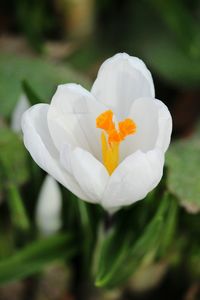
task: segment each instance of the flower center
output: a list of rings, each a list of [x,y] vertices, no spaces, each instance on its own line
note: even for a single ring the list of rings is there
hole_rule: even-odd
[[[107,110],[98,116],[96,120],[96,127],[102,129],[103,129],[101,137],[102,149],[102,157],[103,163],[108,171],[109,175],[111,175],[118,165],[119,163],[119,148],[120,144],[127,136],[135,133],[136,131],[136,125],[134,121],[128,118],[118,123],[118,127],[117,129],[115,123],[113,120],[113,113],[111,110]]]

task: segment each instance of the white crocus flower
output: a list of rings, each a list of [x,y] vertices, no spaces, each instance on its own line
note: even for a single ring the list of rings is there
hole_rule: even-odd
[[[36,208],[36,223],[39,230],[41,234],[46,235],[51,235],[57,232],[61,227],[61,219],[62,201],[62,197],[60,188],[58,184],[51,176],[47,175],[44,181],[40,190],[40,191]]]
[[[21,133],[21,119],[23,114],[30,106],[30,104],[27,98],[24,94],[22,94],[17,102],[12,114],[11,119],[11,125],[10,125],[12,130],[17,133]]]
[[[111,212],[144,198],[152,189],[156,187],[162,177],[164,161],[164,154],[169,145],[172,127],[171,116],[166,106],[160,101],[155,99],[154,86],[151,74],[143,62],[139,59],[125,54],[116,55],[104,62],[100,69],[90,93],[79,85],[75,84],[60,85],[52,99],[51,104],[38,104],[29,109],[23,116],[22,125],[25,146],[39,166],[45,170],[77,196],[86,201],[100,204],[107,210]]]

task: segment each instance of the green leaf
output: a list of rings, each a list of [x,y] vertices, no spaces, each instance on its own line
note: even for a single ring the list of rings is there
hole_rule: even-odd
[[[57,260],[68,260],[72,258],[76,251],[73,240],[71,236],[66,234],[60,234],[41,240],[34,242],[23,249],[19,250],[16,254],[7,258],[0,262],[0,282],[1,284],[16,280],[21,279],[33,274],[41,271],[50,263]]]
[[[31,89],[37,94],[39,98],[46,102],[50,101],[52,95],[58,85],[64,83],[73,82],[81,84],[85,87],[89,87],[90,83],[87,79],[74,71],[66,63],[65,66],[61,66],[51,63],[43,58],[26,57],[9,54],[1,53],[0,56],[0,113],[2,116],[9,117],[15,105],[19,98],[22,91],[21,87],[21,83],[23,80],[27,80]]]
[[[158,255],[157,256],[161,258],[168,254],[170,248],[173,243],[173,239],[174,240],[177,227],[178,215],[178,207],[177,198],[176,200],[173,196],[169,196],[171,197],[171,201],[170,201],[168,210],[166,218],[165,217],[164,231],[158,251]]]
[[[184,1],[174,0],[162,1],[164,0],[149,0],[154,9],[158,11],[160,19],[165,22],[167,26],[171,31],[179,42],[182,47],[190,56],[199,57],[200,43],[199,25],[193,15],[189,10]]]
[[[190,274],[191,277],[196,280],[199,280],[200,276],[200,254],[199,256],[200,242],[198,241],[193,241],[193,243],[188,251],[190,253],[187,253],[187,266],[189,270]]]
[[[0,190],[10,182],[16,185],[20,185],[26,182],[29,177],[29,174],[27,166],[27,151],[26,151],[21,138],[16,134],[7,128],[0,128]]]
[[[198,127],[197,133],[193,136],[186,139],[182,139],[172,143],[167,153],[166,162],[168,166],[168,170],[167,185],[169,190],[179,199],[180,203],[186,206],[192,210],[196,211],[200,210],[200,174],[199,170],[200,162],[200,144],[199,133],[200,129]]]
[[[8,195],[7,200],[7,201],[10,211],[12,222],[16,228],[20,229],[22,231],[26,232],[30,229],[30,225],[28,217],[26,213],[26,209],[25,208],[19,191],[16,185],[10,184],[9,183],[6,187]]]
[[[92,246],[94,239],[93,231],[92,230],[91,217],[89,213],[89,205],[83,201],[79,199],[77,204],[78,206],[78,213],[80,218],[81,236],[82,240],[84,241],[83,244],[83,254],[85,266],[85,269],[89,270],[88,269],[88,262],[89,264],[92,248]]]
[[[193,58],[177,45],[176,41],[171,37],[166,35],[161,32],[159,32],[150,37],[140,41],[140,43],[137,47],[143,57],[150,65],[153,70],[166,80],[175,85],[186,88],[192,87],[194,88],[199,86],[200,70],[200,58]]]
[[[22,82],[22,86],[23,90],[29,101],[31,105],[34,105],[39,103],[42,102],[42,99],[40,99],[33,89],[30,86],[27,80],[23,80]]]
[[[102,287],[113,288],[122,284],[138,269],[143,262],[149,263],[151,262],[162,254],[165,254],[165,250],[171,248],[172,238],[172,234],[174,226],[170,225],[176,223],[175,222],[176,215],[173,211],[178,205],[172,204],[173,198],[167,194],[161,200],[161,202],[157,212],[150,222],[146,226],[139,236],[135,239],[133,239],[134,233],[134,228],[127,228],[127,223],[123,237],[122,232],[114,228],[110,231],[102,244],[99,254],[96,278],[96,286]],[[164,231],[169,230],[166,238],[164,233]],[[165,228],[167,223],[170,227],[170,229]],[[162,253],[158,250],[162,250]],[[172,206],[174,207],[172,211]]]
[[[186,89],[189,88],[199,88],[200,79],[200,35],[199,24],[195,18],[194,11],[185,4],[184,1],[176,0],[170,0],[166,1],[162,0],[143,0],[136,3],[132,4],[131,10],[132,18],[131,18],[127,29],[126,42],[130,53],[143,59],[149,67],[151,71],[155,73],[162,82],[164,80],[173,86]],[[143,21],[143,26],[141,26],[141,18]]]

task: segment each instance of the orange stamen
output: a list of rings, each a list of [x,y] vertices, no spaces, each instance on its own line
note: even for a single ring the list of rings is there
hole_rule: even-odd
[[[102,132],[101,140],[102,144],[102,156],[103,162],[108,171],[109,174],[111,175],[119,163],[119,146],[122,140],[123,140],[129,135],[136,133],[136,125],[134,121],[128,118],[124,120],[119,122],[117,130],[113,121],[113,112],[110,110],[108,110],[98,116],[96,120],[96,124],[97,128],[103,129],[105,132]],[[106,140],[106,136],[105,133],[107,134],[107,138]]]
[[[115,129],[113,130],[108,133],[108,141],[110,145],[112,142],[120,143],[121,141],[121,137],[120,132],[119,132]]]
[[[98,116],[96,120],[96,124],[97,128],[99,128],[103,129],[107,132],[111,131],[115,129],[115,125],[113,121],[113,112],[111,110],[107,110],[109,111],[106,111]]]
[[[128,136],[128,135],[133,134],[136,132],[136,125],[132,120],[127,118],[123,121],[119,122],[119,124],[118,124],[121,137],[123,139]]]

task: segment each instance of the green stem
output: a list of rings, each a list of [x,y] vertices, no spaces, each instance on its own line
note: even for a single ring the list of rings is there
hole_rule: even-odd
[[[12,222],[14,226],[20,230],[25,232],[29,230],[30,229],[30,225],[28,217],[19,191],[16,185],[15,185],[11,183],[7,186],[8,199],[8,203],[10,211],[11,217]]]

